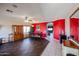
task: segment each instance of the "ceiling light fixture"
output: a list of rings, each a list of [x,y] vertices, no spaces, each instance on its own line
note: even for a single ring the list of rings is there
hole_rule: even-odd
[[[28,17],[25,17],[25,19],[26,21]]]
[[[28,22],[28,19],[27,21],[28,17],[25,17],[25,18],[24,22]]]

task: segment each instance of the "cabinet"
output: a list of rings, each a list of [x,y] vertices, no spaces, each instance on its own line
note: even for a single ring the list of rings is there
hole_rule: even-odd
[[[13,37],[14,35],[14,41],[19,40],[24,38],[23,29],[23,25],[14,25],[12,26],[14,34]]]
[[[79,56],[79,49],[78,49],[67,47],[63,45],[62,46],[62,55],[65,56],[69,53],[72,54],[77,55],[75,56]]]

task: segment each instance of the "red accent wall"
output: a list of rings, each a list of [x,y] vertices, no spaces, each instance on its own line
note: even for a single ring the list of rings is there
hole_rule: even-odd
[[[79,31],[78,30],[78,24],[79,18],[71,18],[70,21],[70,35],[74,35],[75,41],[76,39],[79,43],[78,35]]]
[[[44,33],[46,33],[47,22],[42,22],[44,23],[35,23],[33,24],[34,28],[34,33],[36,30],[36,26],[39,25],[40,27],[40,31]]]
[[[63,31],[64,35],[65,33],[65,19],[60,19],[58,20],[53,22],[53,24],[54,36],[55,39],[59,40],[59,36],[62,31]]]

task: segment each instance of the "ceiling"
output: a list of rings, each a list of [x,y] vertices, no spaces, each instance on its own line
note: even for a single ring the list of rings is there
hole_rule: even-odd
[[[5,21],[3,20],[8,21],[10,21],[18,23],[24,23],[25,17],[32,17],[33,19],[31,20],[34,20],[36,22],[45,22],[49,21],[49,22],[54,20],[62,18],[66,18],[69,17],[73,10],[77,8],[79,5],[79,4],[75,3],[0,3],[0,21]],[[14,12],[9,12],[5,11],[8,9],[11,10],[12,11]],[[77,12],[77,16],[78,18],[78,14]]]

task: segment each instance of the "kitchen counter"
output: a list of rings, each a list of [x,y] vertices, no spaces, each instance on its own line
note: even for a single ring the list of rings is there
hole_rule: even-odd
[[[76,44],[69,40],[63,40],[63,45],[67,47],[79,49],[79,45],[78,47]]]
[[[63,56],[67,56],[67,54],[73,54],[74,55],[79,56],[79,46],[76,45],[76,44],[69,40],[63,40],[62,49],[62,54]]]

